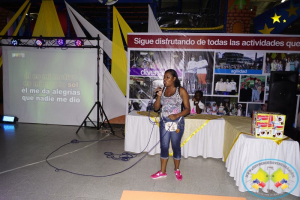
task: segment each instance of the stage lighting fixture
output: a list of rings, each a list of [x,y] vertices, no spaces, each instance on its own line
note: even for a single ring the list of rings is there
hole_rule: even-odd
[[[80,47],[84,45],[84,42],[82,40],[78,39],[75,40],[75,45],[78,47]]]
[[[11,45],[16,46],[20,44],[20,40],[16,39],[12,39],[11,41]]]
[[[57,44],[60,46],[64,46],[66,44],[65,39],[59,38],[61,39],[57,39]]]
[[[18,118],[13,116],[8,116],[4,115],[3,117],[2,115],[2,119],[1,117],[2,122],[9,123],[14,123],[18,121]]]
[[[36,39],[35,43],[37,47],[38,46],[39,47],[43,46],[44,42],[45,44],[44,40],[40,39]]]

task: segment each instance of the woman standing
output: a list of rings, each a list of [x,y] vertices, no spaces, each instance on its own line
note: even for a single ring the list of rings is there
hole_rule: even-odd
[[[290,68],[290,58],[288,58],[286,64],[285,71],[291,71]]]
[[[152,179],[162,178],[167,176],[166,169],[167,163],[169,156],[169,145],[171,140],[173,152],[174,164],[175,165],[174,172],[177,180],[182,180],[182,176],[180,172],[179,168],[181,157],[181,149],[180,144],[181,140],[184,130],[184,116],[188,115],[190,112],[189,96],[186,90],[180,86],[180,82],[177,74],[175,70],[170,69],[165,72],[163,82],[164,80],[164,88],[162,89],[158,87],[156,90],[157,91],[157,98],[154,104],[154,110],[158,111],[161,107],[160,129],[160,133],[161,161],[161,170],[151,176]],[[183,104],[184,108],[182,111],[182,105]]]
[[[270,73],[271,69],[271,65],[269,57],[266,57],[266,63],[265,67],[266,65],[265,69],[265,73]]]
[[[271,71],[277,71],[277,64],[275,60],[276,59],[274,59],[271,64]]]
[[[294,61],[293,58],[291,58],[290,63],[290,71],[294,71],[295,69]]]

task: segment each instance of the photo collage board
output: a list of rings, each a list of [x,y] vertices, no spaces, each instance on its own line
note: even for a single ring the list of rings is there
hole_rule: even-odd
[[[153,109],[151,106],[155,100],[151,101],[157,87],[163,88],[163,80],[164,72],[168,69],[174,69],[177,73],[182,86],[186,89],[190,97],[190,102],[197,90],[203,91],[203,96],[201,101],[205,106],[202,114],[223,115],[234,115],[251,117],[254,110],[261,110],[267,103],[269,94],[270,74],[271,71],[300,71],[300,51],[288,51],[269,47],[264,50],[260,47],[255,48],[235,49],[234,45],[229,45],[236,35],[223,40],[219,39],[217,41],[227,41],[226,47],[212,49],[205,46],[201,48],[194,45],[178,45],[178,48],[174,48],[175,44],[165,45],[160,45],[144,44],[142,47],[136,38],[146,38],[151,42],[155,43],[161,35],[134,35],[128,35],[133,46],[128,48],[128,88],[127,92],[128,106],[128,113],[135,111],[146,111]],[[208,45],[210,41],[216,41],[212,35],[187,34],[184,38],[192,38],[197,45],[200,38],[205,38]],[[172,34],[174,40],[178,42],[182,35],[176,35]],[[246,41],[250,38],[242,38],[240,42]],[[160,37],[165,40],[166,36]]]

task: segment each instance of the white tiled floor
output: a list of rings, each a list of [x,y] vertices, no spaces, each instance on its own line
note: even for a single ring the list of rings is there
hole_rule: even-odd
[[[64,144],[69,143],[74,139],[81,141],[105,139],[110,141],[86,142],[82,142],[75,144],[69,144],[60,149],[51,156],[49,162],[57,168],[88,175],[101,176],[112,174],[123,170],[133,165],[145,154],[141,154],[127,162],[113,160],[105,157],[104,152],[122,153],[124,148],[124,140],[120,140],[123,131],[120,127],[114,126],[117,137],[108,133],[103,129],[98,131],[93,128],[82,128],[77,135],[75,133],[78,127],[70,126],[47,125],[35,124],[24,124],[21,123],[9,126],[1,124],[0,135],[0,200],[18,199],[67,200],[71,199],[82,200],[86,199],[91,200],[95,199],[102,200],[115,200],[120,199],[123,190],[151,191],[228,196],[245,197],[250,200],[255,199],[261,199],[246,192],[244,193],[239,192],[234,180],[230,177],[226,170],[225,165],[220,159],[205,159],[201,157],[195,158],[182,159],[180,168],[183,175],[183,181],[177,181],[173,173],[173,159],[169,160],[167,168],[168,177],[163,179],[155,180],[150,179],[150,175],[158,170],[160,166],[159,155],[151,156],[147,156],[130,169],[122,173],[116,175],[103,178],[99,177],[81,176],[61,171],[57,172],[45,162],[45,158],[52,152]],[[296,196],[289,195],[281,199],[299,200]]]

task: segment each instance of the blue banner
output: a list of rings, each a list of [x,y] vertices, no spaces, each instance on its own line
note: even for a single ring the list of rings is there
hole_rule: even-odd
[[[262,74],[262,70],[258,70],[244,69],[215,69],[215,73],[224,74]]]

